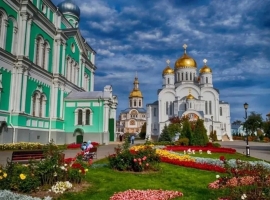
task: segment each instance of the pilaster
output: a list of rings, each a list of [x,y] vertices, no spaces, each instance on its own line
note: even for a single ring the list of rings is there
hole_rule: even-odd
[[[66,43],[62,41],[63,50],[62,51],[62,59],[61,57],[62,61],[62,68],[61,73],[64,77],[66,72],[65,70],[67,66],[69,64],[67,63],[66,62],[66,56],[65,58],[66,48]],[[66,64],[66,67],[65,66],[65,62]]]
[[[53,73],[60,73],[59,67],[60,63],[60,51],[61,41],[62,40],[58,39],[55,41],[54,50],[54,56],[56,57],[54,57],[53,70],[52,68]]]
[[[62,84],[61,83],[60,90],[61,88],[60,93],[60,116],[59,116],[62,120],[63,118],[63,109],[64,99],[63,101],[64,95],[64,85]]]
[[[0,44],[2,44],[0,47],[2,47],[4,50],[6,46],[6,36],[8,24],[8,20],[4,20],[4,28],[1,32],[0,39],[1,39],[1,43]]]
[[[23,76],[23,82],[22,93],[21,108],[21,112],[25,112],[26,95],[27,85],[28,73],[28,69],[24,69]]]
[[[10,111],[14,110],[14,106],[16,97],[15,98],[16,92],[16,83],[17,77],[16,79],[17,75],[17,68],[15,65],[12,70],[12,74],[11,79],[12,79],[11,83],[11,87],[9,88],[11,88],[10,95],[11,93],[10,97],[9,108]]]
[[[19,28],[20,43],[18,55],[24,55],[25,41],[26,29],[26,25],[28,17],[28,14],[26,13],[22,13],[21,16],[21,22],[20,20],[21,24],[21,31]]]
[[[29,55],[30,37],[31,30],[32,20],[34,19],[30,18],[29,18],[27,22],[26,38],[25,55],[28,59]]]
[[[17,72],[18,73],[17,76],[16,89],[16,93],[15,102],[16,102],[14,107],[15,109],[15,111],[19,112],[20,110],[21,95],[22,87],[21,89],[22,81],[23,70],[22,66],[19,66]]]

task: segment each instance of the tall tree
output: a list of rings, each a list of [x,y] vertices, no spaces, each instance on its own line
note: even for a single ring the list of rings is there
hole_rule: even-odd
[[[191,145],[192,137],[193,134],[191,128],[190,122],[187,120],[186,119],[183,123],[183,127],[181,132],[181,136],[179,137],[184,138],[188,138],[189,140],[189,145]]]
[[[256,112],[251,112],[251,113],[248,117],[246,121],[244,123],[244,129],[245,129],[247,133],[251,133],[254,134],[257,130],[258,128],[262,128],[263,122],[263,120],[261,114],[257,114]]]
[[[162,131],[162,132],[159,137],[159,141],[167,141],[171,142],[172,139],[168,130],[168,126],[166,125],[165,125],[163,130]]]
[[[263,123],[263,127],[265,135],[266,136],[269,138],[270,138],[270,120],[268,120]]]
[[[199,119],[196,122],[196,127],[195,125],[194,133],[193,135],[191,144],[193,145],[204,146],[206,145],[208,141],[207,132],[206,127],[205,129],[203,120]]]
[[[141,130],[140,134],[139,132],[139,136],[141,139],[145,139],[146,133],[146,122],[145,122],[142,127]]]

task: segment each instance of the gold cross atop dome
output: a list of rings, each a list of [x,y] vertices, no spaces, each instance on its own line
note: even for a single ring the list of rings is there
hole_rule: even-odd
[[[208,59],[204,59],[203,61],[206,66],[207,60]]]
[[[191,88],[189,88],[189,94],[191,94]]]
[[[189,94],[186,98],[190,100],[193,99],[194,99],[194,97],[191,93],[191,87],[189,90]]]
[[[188,46],[185,44],[183,45],[184,51],[185,55],[186,54],[186,50]]]
[[[170,60],[168,60],[170,59],[166,60],[167,65],[171,64],[170,63]]]

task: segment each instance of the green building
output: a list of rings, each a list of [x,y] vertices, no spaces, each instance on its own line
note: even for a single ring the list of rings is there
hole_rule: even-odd
[[[115,141],[115,125],[117,101],[117,97],[113,95],[111,86],[105,86],[103,91],[94,91],[94,76],[96,68],[95,63],[95,52],[82,36],[79,29],[80,9],[72,0],[65,0],[57,6],[53,4],[51,0],[0,0],[0,143],[7,143],[25,141],[46,143],[52,139],[58,144],[78,142],[89,140],[107,144],[110,141]]]

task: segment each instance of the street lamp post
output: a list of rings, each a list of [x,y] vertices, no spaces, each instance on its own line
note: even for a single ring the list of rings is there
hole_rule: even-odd
[[[247,127],[246,129],[246,156],[249,157],[250,155],[250,148],[248,142],[248,138]],[[248,104],[246,103],[244,104],[245,114],[245,123],[247,119],[247,114]]]

